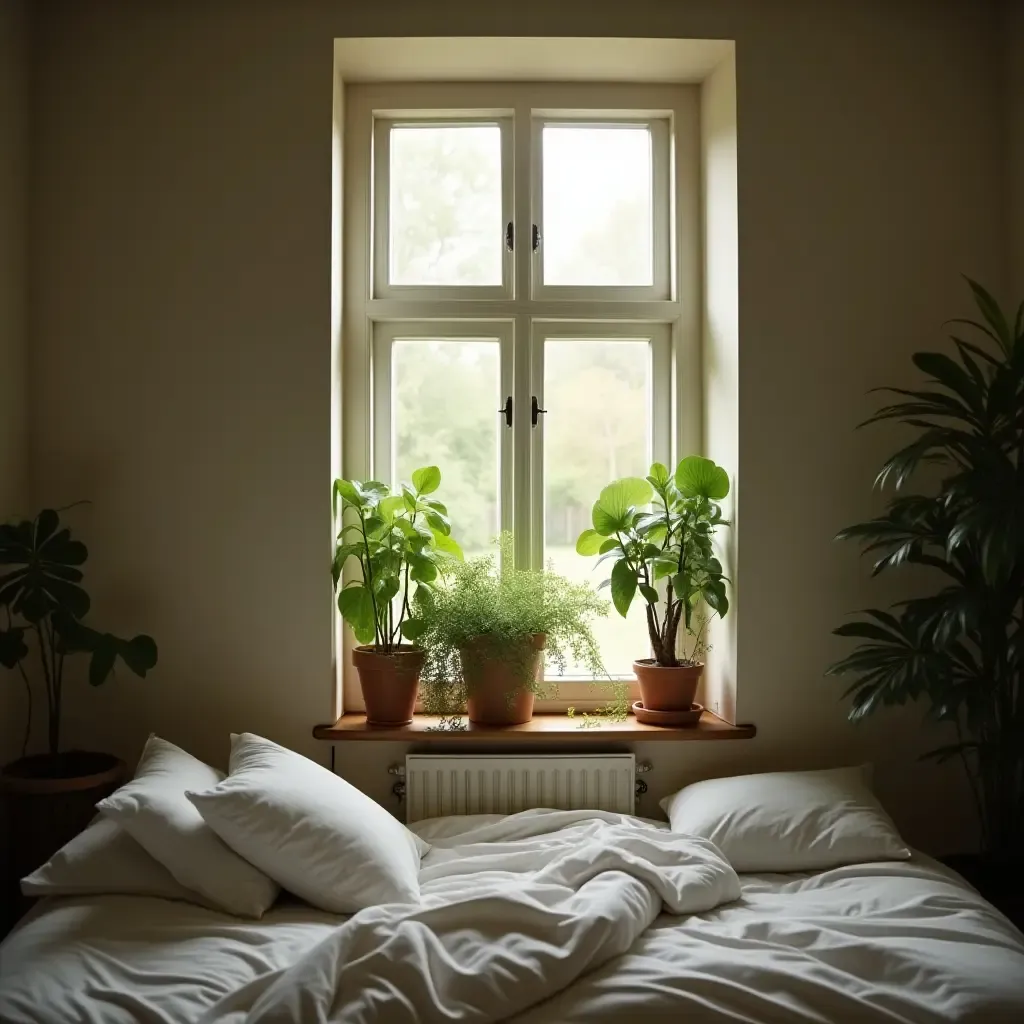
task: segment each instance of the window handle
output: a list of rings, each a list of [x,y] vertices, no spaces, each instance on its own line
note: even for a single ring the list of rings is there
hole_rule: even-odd
[[[539,407],[537,396],[531,396],[531,422],[533,427],[537,426],[539,414],[547,414],[547,410]]]
[[[508,396],[505,401],[504,406],[498,409],[499,414],[504,415],[506,426],[511,428],[513,420],[513,401],[512,396]]]
[[[509,221],[505,228],[505,243],[506,249],[510,252],[514,252],[514,225],[512,221]]]
[[[533,252],[537,252],[541,243],[541,233],[537,224],[532,224],[532,248]]]

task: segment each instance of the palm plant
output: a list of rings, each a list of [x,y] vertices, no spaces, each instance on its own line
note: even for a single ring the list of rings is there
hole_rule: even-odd
[[[895,491],[882,515],[843,530],[838,538],[857,540],[874,559],[873,575],[911,566],[922,566],[940,575],[936,592],[900,602],[890,610],[870,609],[834,632],[863,642],[829,669],[830,674],[856,677],[845,695],[852,697],[851,719],[858,720],[885,706],[923,699],[932,718],[953,724],[957,739],[924,755],[938,760],[961,757],[977,804],[985,849],[997,855],[1024,855],[1024,694],[1020,683],[1024,653],[1024,310],[1023,302],[1012,325],[987,290],[968,280],[982,320],[951,320],[976,332],[975,342],[951,336],[957,353],[917,352],[912,362],[929,379],[922,389],[883,388],[898,399],[882,408],[865,422],[897,421],[913,429],[917,436],[886,461],[874,481],[881,488],[892,483]],[[938,466],[913,493],[903,493],[926,466]]]

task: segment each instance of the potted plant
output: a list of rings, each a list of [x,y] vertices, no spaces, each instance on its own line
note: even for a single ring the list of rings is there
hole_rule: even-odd
[[[94,814],[93,805],[124,781],[125,766],[118,758],[106,753],[61,749],[61,726],[66,660],[79,654],[89,657],[88,680],[94,687],[104,684],[119,661],[137,676],[144,677],[157,661],[157,644],[145,634],[126,640],[89,627],[83,622],[90,609],[90,597],[81,584],[88,548],[62,527],[57,510],[45,509],[33,519],[0,524],[0,666],[17,673],[24,685],[28,704],[21,757],[0,770],[0,785],[10,834],[18,836],[15,864],[10,865],[19,876],[35,868],[85,826]],[[28,756],[31,735],[33,685],[26,667],[33,660],[37,660],[47,705],[47,752]]]
[[[728,525],[718,504],[730,491],[726,471],[707,458],[692,455],[680,461],[673,475],[662,463],[653,463],[647,478],[629,477],[614,481],[602,490],[592,509],[593,528],[583,531],[575,548],[582,555],[601,555],[599,562],[612,561],[610,576],[601,586],[609,586],[614,607],[625,618],[637,593],[644,602],[653,658],[640,658],[633,663],[645,709],[654,711],[689,711],[705,664],[698,658],[703,647],[702,628],[694,633],[694,645],[689,655],[679,653],[678,636],[681,623],[690,633],[698,604],[703,600],[713,613],[724,617],[729,607],[722,565],[713,552],[713,538],[718,527]]]
[[[532,718],[535,695],[544,691],[543,668],[545,653],[563,673],[569,662],[583,665],[595,678],[604,674],[599,649],[592,631],[591,621],[605,613],[607,606],[587,585],[572,582],[549,570],[515,569],[511,537],[506,533],[501,539],[501,567],[493,555],[445,566],[441,585],[421,601],[422,642],[428,653],[424,679],[424,709],[443,716],[457,715],[464,705],[471,723],[500,726],[525,723]]]
[[[915,389],[885,388],[897,400],[879,409],[866,423],[896,421],[915,435],[883,464],[874,484],[894,487],[882,515],[840,531],[839,538],[856,540],[874,560],[873,575],[911,569],[919,586],[934,581],[932,592],[900,602],[890,610],[870,609],[834,632],[861,641],[853,651],[829,668],[829,674],[852,677],[850,719],[859,720],[886,706],[925,700],[929,716],[955,730],[955,742],[942,744],[927,755],[942,761],[954,756],[962,760],[977,807],[985,856],[973,869],[979,888],[1001,873],[1018,880],[1024,849],[1024,630],[1024,303],[1011,324],[990,294],[977,283],[968,281],[982,319],[952,322],[969,325],[978,335],[977,344],[954,336],[955,353],[917,351],[911,361],[927,379]]]
[[[339,611],[360,644],[353,650],[353,662],[359,676],[369,723],[380,725],[408,724],[413,716],[424,652],[416,643],[424,624],[413,613],[437,578],[443,559],[462,559],[462,551],[452,536],[446,506],[432,495],[441,484],[441,472],[435,465],[413,471],[411,485],[403,483],[397,495],[381,482],[338,479],[333,484],[333,510],[337,522],[340,503],[342,519],[331,569]],[[350,557],[359,563],[360,577],[344,580],[344,568]]]

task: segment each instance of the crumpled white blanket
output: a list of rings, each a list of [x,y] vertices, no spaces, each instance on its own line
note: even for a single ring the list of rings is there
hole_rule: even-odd
[[[626,951],[662,912],[684,915],[703,912],[741,896],[737,874],[716,847],[706,840],[626,823],[619,815],[591,811],[534,813],[512,816],[437,846],[425,859],[421,872],[421,905],[383,905],[355,915],[289,967],[257,978],[208,1010],[202,1024],[355,1024],[446,1021],[485,1022],[504,1020],[555,995],[583,975]]]

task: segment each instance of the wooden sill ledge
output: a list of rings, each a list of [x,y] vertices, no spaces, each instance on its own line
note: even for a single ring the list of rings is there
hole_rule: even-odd
[[[706,711],[696,726],[684,727],[653,726],[638,722],[631,714],[624,722],[602,722],[597,727],[580,728],[580,718],[571,719],[562,712],[536,713],[531,721],[521,725],[498,727],[468,724],[464,730],[438,730],[438,718],[419,714],[406,726],[375,726],[367,724],[365,713],[346,713],[334,724],[317,725],[312,731],[315,738],[328,741],[382,741],[452,743],[472,741],[494,743],[528,743],[552,740],[595,743],[621,741],[652,741],[656,740],[693,741],[746,739],[754,737],[757,729],[752,725],[732,725]]]

